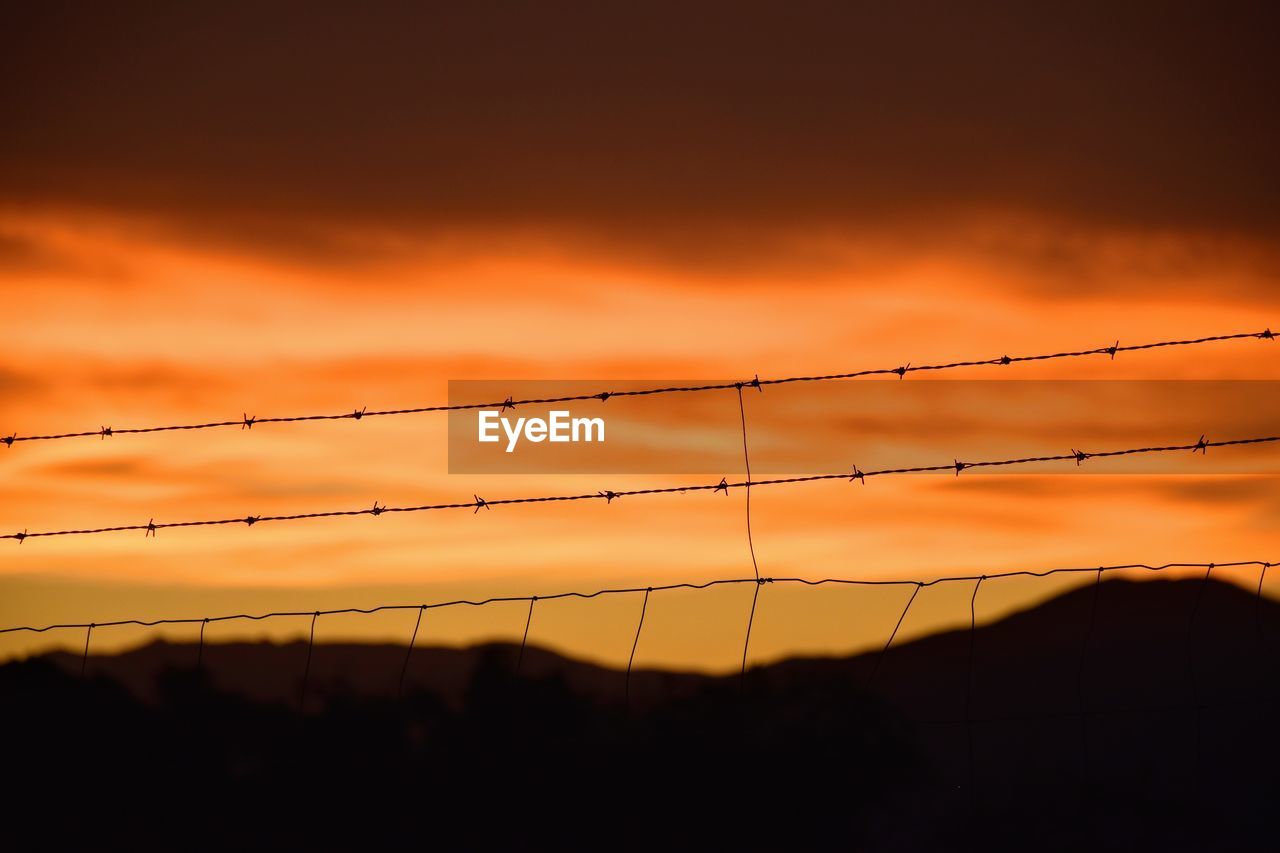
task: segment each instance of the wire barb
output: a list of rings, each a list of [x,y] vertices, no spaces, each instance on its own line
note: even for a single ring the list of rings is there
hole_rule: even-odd
[[[474,499],[474,508],[473,514],[477,514],[480,508],[484,508],[487,510],[491,509],[488,502],[477,495],[473,495]]]
[[[257,421],[256,417],[249,417],[246,413],[242,413],[241,430],[248,429],[252,429],[253,426]]]
[[[154,538],[156,533],[156,527],[153,516],[148,522],[144,538]]]
[[[599,496],[606,499],[607,504],[611,504],[612,500],[618,497],[617,493],[610,490],[607,490],[599,492]]]
[[[349,417],[356,420],[360,420],[364,415],[367,409],[367,405],[358,410],[353,410]]]
[[[99,432],[101,439],[105,440],[106,437],[110,437],[114,434],[111,428],[106,426],[101,426]]]
[[[1202,434],[1192,449],[1192,453],[1199,451],[1202,455],[1206,454],[1206,450],[1208,446],[1205,440],[1205,436]]]
[[[859,480],[865,487],[866,483],[865,474],[859,468],[856,463],[853,466],[853,474],[849,477],[849,481]]]

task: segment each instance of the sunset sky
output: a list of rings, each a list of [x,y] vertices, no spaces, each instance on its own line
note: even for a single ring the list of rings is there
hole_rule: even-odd
[[[1280,329],[1280,120],[1274,108],[1274,29],[1170,9],[1142,12],[1083,2],[1051,14],[1017,4],[796,4],[785,14],[746,4],[650,4],[631,10],[582,3],[474,4],[367,19],[353,6],[231,4],[212,17],[193,7],[101,3],[68,17],[55,2],[8,8],[0,39],[0,429],[4,435],[445,404],[450,379],[686,380],[788,376]],[[751,576],[741,492],[266,525],[0,542],[0,626],[419,602]],[[752,496],[754,547],[765,576],[920,578],[1055,566],[1276,559],[1280,486],[1272,475],[965,476],[757,489]],[[687,482],[688,476],[448,475],[445,416],[418,416],[27,443],[0,450],[0,532],[124,524],[574,492]],[[909,590],[763,589],[751,660],[860,649],[883,641]],[[1280,379],[1280,342],[1248,341],[954,373],[956,379]],[[655,596],[636,662],[716,670],[736,668],[751,589]],[[625,663],[641,602],[621,597],[539,606],[529,640],[607,663]],[[524,606],[432,612],[419,643],[520,637]],[[322,619],[316,639],[409,640],[411,613]],[[926,592],[906,634],[967,622],[968,586]],[[1074,579],[984,585],[980,619],[1061,590]],[[82,633],[0,636],[0,657],[84,644]],[[219,626],[208,641],[302,635],[306,620]],[[101,630],[93,642],[102,651],[196,631]],[[1101,423],[1068,446],[1105,446],[1111,433]],[[728,428],[737,428],[736,395],[718,391]],[[749,395],[747,418],[781,394]],[[1223,575],[1257,583],[1254,569]],[[1110,29],[1091,28],[1105,7]]]

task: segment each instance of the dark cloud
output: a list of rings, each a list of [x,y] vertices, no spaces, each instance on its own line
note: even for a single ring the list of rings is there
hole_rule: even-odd
[[[80,459],[46,465],[42,467],[41,473],[53,477],[67,477],[79,479],[99,479],[125,482],[148,476],[155,476],[158,472],[156,467],[142,457],[132,457],[106,460]]]
[[[0,365],[0,390],[7,395],[15,396],[28,393],[41,387],[41,383],[36,376]]]
[[[562,230],[695,257],[725,258],[761,231],[794,228],[876,229],[899,223],[939,223],[971,211],[1016,210],[1123,228],[1198,230],[1272,239],[1280,222],[1280,121],[1274,108],[1276,11],[1264,4],[789,3],[605,4],[574,2],[436,4],[240,3],[218,4],[23,4],[10,6],[0,38],[1,197],[11,203],[70,204],[157,214],[211,235],[303,253],[362,251],[332,241],[333,224],[407,229],[412,233],[490,227]]]
[[[1280,478],[1273,476],[1244,476],[1242,477],[1202,478],[1153,483],[1151,487],[1160,491],[1169,498],[1190,505],[1217,505],[1232,508],[1242,508],[1252,505],[1260,505],[1280,510]]]
[[[131,280],[132,272],[125,258],[100,252],[79,252],[57,245],[54,241],[0,231],[0,273],[29,280],[63,277],[91,277],[100,285],[126,286]]]
[[[1280,509],[1280,478],[1273,475],[1224,475],[1182,477],[1153,476],[1123,477],[1097,476],[1074,478],[1049,475],[977,476],[966,479],[930,481],[934,490],[958,490],[962,492],[1007,498],[1012,500],[1053,499],[1097,499],[1101,494],[1138,501],[1177,503],[1192,508],[1216,507],[1237,512],[1252,509],[1269,512],[1272,518]]]
[[[38,244],[32,241],[0,233],[0,268],[22,271],[34,270],[39,271],[47,269],[52,265],[56,266],[55,259]]]

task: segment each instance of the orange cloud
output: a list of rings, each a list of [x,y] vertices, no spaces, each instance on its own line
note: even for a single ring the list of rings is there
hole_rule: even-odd
[[[0,166],[0,434],[23,434],[443,403],[452,378],[623,379],[812,374],[1280,327],[1274,119],[1271,28],[1218,16],[1210,26],[1167,10],[1105,11],[1117,31],[1100,40],[1087,4],[1046,17],[1023,9],[936,8],[923,18],[884,8],[797,9],[780,18],[752,5],[678,11],[682,27],[601,7],[513,8],[496,19],[467,7],[412,11],[392,25],[339,9],[172,9],[162,19],[125,8],[88,8],[69,18],[30,3],[10,15],[0,42],[0,104],[7,126]],[[231,609],[542,590],[741,575],[749,571],[742,502],[722,496],[626,502],[569,513],[546,507],[92,539],[35,540],[0,551],[0,622],[8,624]],[[802,487],[752,496],[754,540],[764,573],[893,577],[1117,561],[1268,559],[1276,497],[1266,478],[962,478]],[[11,530],[282,512],[679,482],[671,478],[465,477],[446,474],[444,417],[423,416],[16,445],[0,452],[0,529]],[[1009,378],[1280,378],[1280,345],[1253,342],[1010,367]],[[715,618],[673,603],[668,638],[650,649],[654,661],[716,667],[737,638],[742,596],[727,591]],[[766,599],[760,656],[872,644],[884,621],[851,629],[842,597],[822,611],[833,629],[819,638],[781,596]],[[593,654],[607,617],[632,618],[622,605],[563,619],[558,637]],[[436,638],[455,641],[508,630],[489,618],[441,622]],[[399,623],[355,620],[341,629],[359,637],[401,630]],[[46,637],[0,640],[6,655],[64,639]],[[297,51],[260,36],[278,27],[295,33]],[[838,429],[885,432],[861,413]],[[102,632],[106,648],[149,635]],[[952,619],[942,607],[919,630]]]

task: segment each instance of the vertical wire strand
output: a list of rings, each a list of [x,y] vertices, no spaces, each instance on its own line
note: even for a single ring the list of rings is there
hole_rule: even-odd
[[[740,676],[740,688],[745,686],[745,676],[747,659],[752,628],[759,594],[762,582],[758,580],[754,586],[752,602],[745,636],[744,643]]]
[[[1097,606],[1103,569],[1099,567],[1094,581],[1090,613],[1081,647],[1081,654],[1077,672],[1077,697],[1079,713],[1081,744],[1081,781],[1087,782],[1089,771],[1089,746],[1088,713],[1086,706],[1084,684],[1089,649],[1096,620]]]
[[[971,619],[971,626],[969,637],[968,671],[965,694],[965,714],[967,749],[967,761],[969,798],[971,806],[976,805],[976,798],[972,709],[972,703],[976,630],[976,597],[986,575],[982,575],[975,583],[970,603]]]
[[[319,612],[313,613],[310,628],[310,635],[307,648],[307,653],[299,699],[299,711],[305,710],[305,703],[312,653],[314,645],[315,625]]]
[[[1198,586],[1187,628],[1186,641],[1186,667],[1192,703],[1193,719],[1193,786],[1198,787],[1202,765],[1201,714],[1199,688],[1196,675],[1194,641],[1194,627],[1203,596],[1214,567],[1211,563]]]
[[[199,634],[197,656],[196,667],[198,671],[202,666],[202,662],[204,645],[205,629],[209,621],[206,616],[201,622]]]
[[[866,683],[866,689],[870,690],[884,658],[888,652],[913,603],[923,586],[922,582],[917,581],[909,598],[880,653],[875,658],[870,675]]]
[[[92,622],[87,628],[86,632],[84,649],[82,657],[82,665],[80,675],[82,680],[86,677],[87,663],[90,645],[90,640],[94,626]]]
[[[521,670],[523,658],[524,656],[532,618],[534,606],[537,600],[537,595],[531,597],[529,605],[526,623],[515,670],[515,674],[518,676]]]
[[[746,474],[745,493],[747,538],[755,576],[757,580],[761,577],[754,548],[752,532],[751,495],[751,469],[748,449],[747,430],[745,418],[745,408],[742,393],[742,387],[738,384],[737,393],[742,430],[743,452]]]
[[[752,481],[745,414],[745,407],[742,392],[742,385],[738,384],[736,388],[742,432],[743,454],[746,474],[745,489],[745,504],[746,530],[749,549],[756,581],[745,635],[740,674],[740,688],[745,685],[745,674],[750,641],[761,583],[759,568],[753,541],[751,503],[751,489]]]
[[[624,700],[629,706],[629,689],[634,659],[644,621],[651,588],[645,590],[642,604],[642,608],[627,666],[624,691]]]
[[[1262,618],[1263,589],[1267,571],[1270,566],[1270,563],[1264,563],[1260,572],[1255,600],[1255,622],[1257,657],[1259,661],[1266,661],[1265,651],[1266,641]],[[1264,694],[1269,683],[1269,679],[1264,671],[1259,678],[1258,702],[1268,704],[1264,698]]]
[[[413,652],[422,618],[427,605],[422,605],[419,610],[408,648],[403,662],[398,685],[398,696],[403,697],[404,691],[404,684],[410,659]]]
[[[1264,626],[1262,612],[1264,600],[1264,585],[1267,573],[1272,564],[1265,561],[1260,572],[1255,600],[1255,622],[1257,658],[1261,664],[1259,668],[1255,702],[1260,714],[1264,720],[1274,716],[1275,700],[1275,691],[1270,674],[1275,668],[1268,665],[1269,659],[1266,654],[1267,638]]]
[[[1255,602],[1255,627],[1257,635],[1259,655],[1261,654],[1265,639],[1264,634],[1261,611],[1263,599],[1263,589],[1269,563],[1264,563],[1261,569],[1257,586]]]

